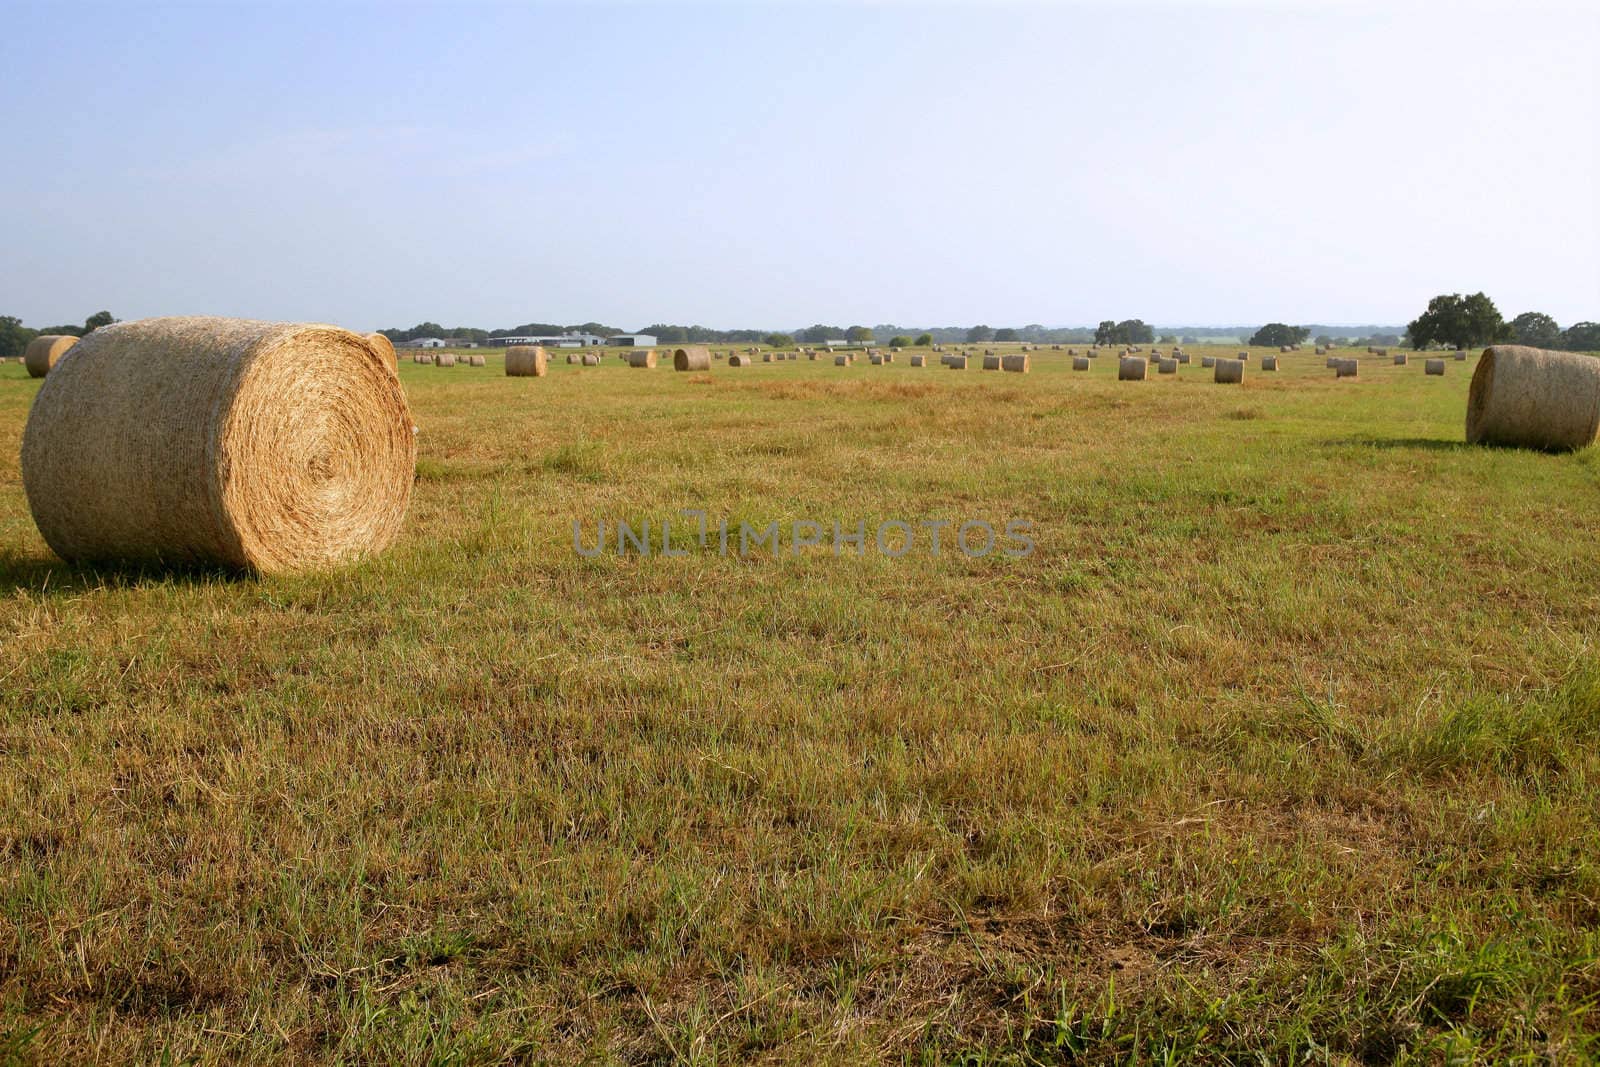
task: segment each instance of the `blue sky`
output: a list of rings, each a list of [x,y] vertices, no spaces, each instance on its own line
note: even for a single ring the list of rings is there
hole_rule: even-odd
[[[103,307],[124,318],[181,313],[327,321],[358,327],[600,321],[631,329],[661,320],[729,328],[859,323],[1069,325],[1132,317],[1169,324],[1406,322],[1437,292],[1487,290],[1506,315],[1541,309],[1565,325],[1600,313],[1600,5],[1317,4],[833,5],[419,6],[248,4],[100,7],[0,3],[6,63],[0,122],[14,156],[0,175],[0,310],[35,326],[77,321]]]

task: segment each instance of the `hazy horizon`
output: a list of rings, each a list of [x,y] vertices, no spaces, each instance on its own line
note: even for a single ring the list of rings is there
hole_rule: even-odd
[[[1092,326],[1106,317],[1208,328],[1264,323],[1405,324],[1437,293],[1487,291],[1506,317],[1541,310],[1565,325],[1600,313],[1600,10],[1509,5],[1371,7],[1336,3],[1274,6],[669,5],[432,8],[218,4],[127,9],[56,4],[7,6],[15,52],[0,118],[25,154],[0,176],[0,214],[12,243],[0,271],[1,310],[35,326],[75,322],[104,307],[121,318],[210,313],[402,328],[424,321],[498,329],[529,321],[788,329],[809,322]]]

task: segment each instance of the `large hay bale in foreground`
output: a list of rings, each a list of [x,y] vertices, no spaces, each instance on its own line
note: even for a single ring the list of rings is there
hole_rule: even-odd
[[[22,444],[22,476],[29,505],[45,542],[63,559],[215,564],[264,572],[305,570],[352,560],[382,550],[397,536],[409,501],[415,468],[414,428],[398,376],[364,336],[337,327],[198,317],[149,319],[96,329],[43,383],[31,409]]]
[[[674,370],[682,372],[695,371],[706,371],[711,369],[711,356],[708,348],[701,346],[687,346],[674,349],[673,356],[673,362]]]
[[[398,357],[392,342],[386,335],[376,332],[365,334],[367,339],[377,353],[388,360],[392,364],[398,364]]]
[[[1027,353],[1001,356],[1001,369],[1006,372],[1026,373],[1030,371],[1030,357]]]
[[[1446,361],[1441,358],[1430,358],[1425,360],[1425,375],[1434,376],[1440,376],[1444,375],[1446,366]]]
[[[41,335],[32,339],[27,346],[22,360],[30,377],[43,378],[69,350],[81,340],[77,337],[70,335]]]
[[[1072,362],[1072,369],[1075,371],[1089,371],[1091,364],[1090,358],[1087,356],[1074,356]]]
[[[657,364],[656,352],[652,349],[630,349],[625,351],[623,358],[630,367],[648,369],[654,369]]]
[[[1466,421],[1466,438],[1469,443],[1497,444],[1556,451],[1578,449],[1593,443],[1600,428],[1600,359],[1591,356],[1511,345],[1496,345],[1484,351],[1471,380]]]
[[[1221,384],[1242,384],[1245,362],[1238,359],[1220,358],[1215,361],[1214,382]]]
[[[1135,356],[1124,356],[1119,359],[1118,381],[1145,380],[1147,375],[1147,362],[1143,357]]]
[[[547,354],[542,346],[514,346],[506,349],[505,372],[507,376],[524,376],[541,377],[547,374]]]

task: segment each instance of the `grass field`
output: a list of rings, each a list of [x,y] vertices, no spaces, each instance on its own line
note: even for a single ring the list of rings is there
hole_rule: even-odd
[[[1118,384],[1113,354],[1074,374],[1064,352],[1036,351],[1030,375],[803,361],[694,374],[554,364],[546,379],[506,379],[493,352],[488,368],[400,366],[421,436],[416,490],[403,538],[386,555],[344,573],[276,579],[76,569],[55,561],[34,530],[19,481],[17,450],[34,384],[12,363],[0,375],[0,1061],[693,1062],[1591,1062],[1600,1055],[1600,450],[1557,456],[1462,445],[1469,363],[1449,362],[1444,379],[1364,357],[1360,380],[1336,382],[1309,348],[1234,387],[1212,385],[1198,346],[1178,377]],[[675,539],[684,557],[576,553],[571,524],[679,522],[685,508],[736,524],[866,523],[866,550],[732,553]],[[890,559],[871,542],[883,521],[1031,521],[1035,551],[1023,558],[913,548]]]

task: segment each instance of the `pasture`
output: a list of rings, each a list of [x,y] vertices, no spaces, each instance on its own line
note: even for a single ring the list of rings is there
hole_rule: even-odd
[[[17,450],[35,383],[13,362],[0,377],[0,1061],[689,1062],[1586,1062],[1600,1055],[1600,510],[1600,449],[1554,456],[1462,444],[1470,359],[1437,376],[1362,355],[1359,378],[1339,381],[1308,345],[1265,374],[1254,349],[1241,386],[1215,385],[1199,358],[1238,350],[1198,345],[1178,374],[1118,383],[1114,348],[1083,373],[1045,345],[1025,375],[977,370],[800,360],[694,373],[568,364],[556,349],[546,378],[505,378],[499,352],[484,367],[399,365],[420,442],[415,494],[398,544],[352,570],[288,578],[77,568],[55,561],[32,524],[20,484]],[[675,532],[676,556],[575,552],[571,523],[689,528],[682,510],[784,531],[779,552],[724,553]],[[1031,522],[1031,555],[931,553],[920,522]],[[798,520],[866,527],[865,546],[790,548]],[[903,556],[880,553],[872,535],[887,520],[917,531]]]

